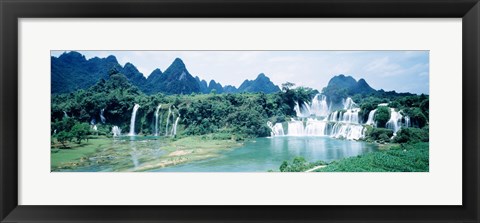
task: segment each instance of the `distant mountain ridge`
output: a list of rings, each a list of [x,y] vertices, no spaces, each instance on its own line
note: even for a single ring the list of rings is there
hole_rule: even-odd
[[[362,78],[357,81],[351,76],[347,76],[343,74],[334,76],[330,79],[327,86],[323,88],[322,93],[328,98],[335,103],[339,102],[344,98],[358,94],[369,95],[377,95],[375,96],[384,95],[397,95],[401,96],[414,95],[410,93],[398,93],[394,91],[384,91],[383,89],[377,90],[373,88]]]
[[[264,74],[260,73],[255,80],[246,80],[242,83],[238,89],[238,92],[255,92],[272,93],[280,91],[280,88],[272,83],[270,79]]]
[[[350,95],[359,94],[367,94],[375,92],[376,90],[369,86],[367,82],[363,79],[362,78],[358,80],[358,83],[353,77],[349,76],[346,76],[342,74],[332,77],[331,78],[325,90],[329,90],[333,89],[338,90],[342,89],[347,91],[346,93]]]
[[[72,52],[68,53],[65,53],[58,57],[51,57],[51,93],[66,93],[75,91],[81,89],[85,89],[95,84],[101,79],[108,79],[108,72],[113,69],[116,69],[123,72],[123,67],[119,65],[115,57],[111,56],[101,59],[97,57],[88,60],[81,54],[77,52]]]
[[[96,57],[87,60],[84,55],[74,51],[62,54],[58,57],[51,57],[51,93],[69,93],[81,89],[85,89],[92,86],[102,79],[108,79],[111,71],[116,69],[116,72],[124,74],[128,81],[145,93],[150,94],[158,93],[173,94],[208,93],[212,92],[221,93],[259,92],[270,93],[280,91],[280,88],[273,83],[266,75],[262,73],[254,80],[245,80],[239,88],[229,85],[224,86],[212,79],[207,85],[207,81],[201,80],[198,76],[194,77],[188,71],[185,64],[180,58],[176,58],[168,68],[163,72],[157,68],[146,78],[132,63],[127,63],[122,67],[114,56],[109,56],[105,58],[100,58]]]

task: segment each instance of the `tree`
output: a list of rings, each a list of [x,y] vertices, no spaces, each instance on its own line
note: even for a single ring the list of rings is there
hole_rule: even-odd
[[[73,126],[74,126],[75,122],[74,118],[68,117],[64,117],[60,121],[56,120],[53,124],[52,122],[52,131],[60,132],[62,131],[69,132]]]
[[[282,91],[286,92],[291,88],[294,86],[295,86],[295,84],[290,82],[285,82],[287,83],[284,83],[280,86],[282,86]]]
[[[72,136],[76,138],[77,143],[80,144],[82,140],[86,140],[88,135],[90,131],[90,126],[86,123],[78,123],[74,125],[70,133],[71,133]]]
[[[57,135],[57,141],[61,143],[63,147],[63,148],[67,148],[66,144],[64,144],[68,141],[71,141],[73,137],[71,133],[69,132],[64,131],[60,131]]]
[[[387,107],[383,106],[379,106],[377,109],[376,113],[375,111],[374,121],[376,121],[378,127],[385,127],[386,124],[390,118],[390,109]]]

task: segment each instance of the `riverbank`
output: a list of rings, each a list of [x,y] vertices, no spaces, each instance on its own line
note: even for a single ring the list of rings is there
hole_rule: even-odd
[[[210,137],[200,136],[192,136],[180,138],[160,137],[156,138],[139,136],[131,140],[127,137],[118,139],[103,137],[96,137],[80,144],[71,143],[69,149],[58,149],[54,147],[51,150],[51,171],[81,171],[88,172],[109,171],[113,172],[122,171],[145,171],[153,169],[216,157],[222,152],[231,149],[242,146],[242,142],[237,142],[232,140],[214,139]]]

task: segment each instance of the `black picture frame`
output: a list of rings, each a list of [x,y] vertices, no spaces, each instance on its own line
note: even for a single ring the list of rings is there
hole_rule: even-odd
[[[385,222],[479,222],[480,187],[479,182],[480,165],[479,146],[479,129],[480,19],[480,5],[477,0],[256,0],[141,0],[98,1],[92,0],[0,0],[1,25],[0,30],[1,41],[0,60],[1,73],[0,78],[0,183],[0,222],[191,222]],[[229,17],[282,18],[344,17],[349,18],[462,18],[463,64],[462,84],[463,166],[463,205],[459,206],[30,206],[18,205],[18,124],[18,18],[74,18],[76,17],[97,18],[198,17],[225,18]]]

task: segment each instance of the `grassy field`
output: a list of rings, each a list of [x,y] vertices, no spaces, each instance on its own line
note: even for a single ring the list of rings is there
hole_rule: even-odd
[[[317,172],[429,172],[429,143],[417,143],[415,144],[405,144],[394,146],[388,149],[348,158],[332,162],[325,167],[315,170]]]
[[[110,144],[109,140],[106,140],[106,138],[99,138],[101,139],[95,138],[90,139],[89,142],[85,141],[80,144],[74,143],[75,142],[68,143],[68,149],[59,149],[61,146],[55,144],[51,150],[51,166],[56,167],[66,163],[73,165],[79,162],[82,158],[86,158],[89,155],[95,153],[99,149],[106,145]]]

